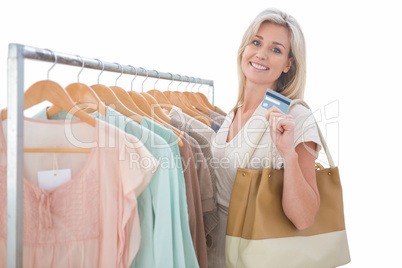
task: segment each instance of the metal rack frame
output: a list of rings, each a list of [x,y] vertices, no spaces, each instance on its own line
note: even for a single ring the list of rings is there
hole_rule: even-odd
[[[8,114],[7,127],[7,268],[23,267],[23,158],[23,143],[24,131],[23,127],[24,113],[24,59],[30,59],[51,62],[55,62],[55,55],[57,58],[57,64],[69,65],[101,70],[112,72],[145,76],[156,78],[208,85],[212,87],[212,104],[214,104],[214,81],[210,80],[190,78],[187,76],[173,75],[169,73],[160,72],[153,70],[147,70],[141,67],[137,68],[135,73],[131,66],[125,65],[118,66],[114,63],[100,61],[95,59],[83,58],[78,59],[77,56],[57,52],[51,53],[47,50],[19,44],[9,44],[7,74],[7,88],[8,92],[7,101]]]

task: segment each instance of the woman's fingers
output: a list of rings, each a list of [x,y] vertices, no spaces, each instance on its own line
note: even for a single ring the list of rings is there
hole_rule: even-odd
[[[266,118],[269,124],[270,129],[271,137],[274,143],[277,145],[277,140],[280,136],[284,135],[286,131],[290,131],[291,133],[294,128],[294,121],[292,116],[288,114],[284,114],[280,109],[274,106],[272,106],[267,110],[266,114]]]
[[[270,125],[271,126],[275,128],[279,129],[278,126],[282,120],[284,120],[288,119],[287,115],[282,113],[273,112],[269,114],[269,119],[268,121]]]
[[[269,124],[272,140],[276,143],[278,135],[282,135],[286,131],[291,131],[294,127],[294,123],[293,118],[291,115],[283,114],[284,113],[271,112],[269,115]]]
[[[275,106],[271,106],[267,111],[265,115],[267,120],[269,121],[270,115],[273,113],[279,113],[284,114],[280,109]]]

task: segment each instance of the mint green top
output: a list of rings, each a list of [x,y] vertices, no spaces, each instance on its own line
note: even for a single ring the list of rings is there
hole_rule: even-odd
[[[184,267],[188,268],[199,267],[194,248],[191,236],[189,225],[189,221],[187,203],[186,191],[184,174],[181,161],[179,149],[177,142],[176,137],[173,131],[169,129],[164,127],[156,122],[144,117],[141,123],[141,125],[147,128],[162,137],[170,146],[174,155],[175,165],[177,167],[178,175],[178,186],[177,191],[175,196],[179,196],[179,200],[174,201],[179,202],[180,210],[180,223],[173,223],[176,228],[179,229],[181,225],[185,259],[185,266],[175,266],[178,267]]]
[[[159,131],[153,132],[147,127],[141,125],[126,117],[109,107],[107,107],[106,117],[98,112],[90,114],[93,116],[111,124],[138,138],[154,156],[161,163],[153,176],[151,181],[138,198],[138,211],[140,219],[141,233],[141,241],[140,248],[130,268],[155,267],[199,267],[195,258],[195,264],[187,260],[194,260],[187,256],[195,255],[189,230],[188,221],[188,214],[186,202],[185,190],[181,190],[180,180],[185,183],[180,161],[180,169],[176,168],[178,163],[174,160],[178,153],[178,148],[174,149],[170,142],[172,139],[176,140],[174,134],[165,131],[157,127]],[[51,117],[52,120],[64,120],[68,114],[64,111],[62,111]],[[132,162],[140,166],[147,165],[146,159],[137,159],[133,155]],[[41,119],[47,119],[46,108],[34,116],[34,118]],[[187,227],[182,228],[183,222],[187,218]],[[190,241],[192,250],[186,249]],[[181,197],[184,193],[184,205]],[[184,240],[189,240],[185,244]]]

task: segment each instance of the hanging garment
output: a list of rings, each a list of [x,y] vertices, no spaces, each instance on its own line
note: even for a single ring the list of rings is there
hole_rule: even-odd
[[[190,146],[194,160],[195,166],[196,168],[198,181],[199,185],[202,208],[202,213],[209,211],[214,208],[210,206],[212,205],[214,199],[213,192],[213,187],[211,177],[208,166],[208,164],[201,150],[199,143],[192,137],[188,133],[184,132],[184,137],[188,142]]]
[[[209,113],[210,114],[208,114],[197,108],[196,108],[198,111],[202,113],[211,118],[212,121],[215,121],[216,124],[221,125],[223,122],[225,118],[225,116],[223,116],[220,114],[210,109],[208,109]]]
[[[211,123],[211,127],[216,134],[219,130],[221,126],[222,125],[217,124],[216,122],[212,120]]]
[[[208,109],[210,113],[210,118],[217,122],[218,124],[222,125],[225,119],[225,116],[222,115],[210,109]]]
[[[200,134],[194,131],[188,123],[184,123],[173,117],[170,122],[170,124],[182,131],[187,133],[197,141],[206,160],[210,174],[211,181],[212,185],[212,199],[202,199],[204,218],[204,229],[207,240],[207,247],[213,243],[210,233],[215,226],[217,225],[218,221],[217,213],[216,196],[216,176],[214,166],[211,162],[213,160],[213,156],[211,152],[211,148],[210,144],[207,139]]]
[[[179,121],[188,123],[193,129],[195,131],[199,133],[205,137],[211,145],[212,142],[215,138],[216,134],[213,129],[196,119],[190,116],[183,112],[180,108],[173,105],[171,110],[169,114],[169,117],[178,119]]]
[[[197,108],[194,109],[196,109],[201,113],[206,115],[207,116],[211,119],[211,127],[214,131],[216,133],[218,132],[220,127],[222,126],[211,117],[211,114],[208,114]]]
[[[195,218],[195,223],[193,227],[190,224],[190,230],[197,257],[200,267],[208,267],[207,258],[206,240],[204,233],[204,224],[203,219],[204,211],[210,209],[208,206],[213,198],[213,193],[212,184],[207,162],[203,154],[197,141],[184,132],[183,136],[190,146],[192,154],[189,158],[182,157],[182,161],[191,161],[193,157],[197,174],[195,176],[192,173],[190,179],[185,172],[186,184],[186,188],[188,188],[188,179],[195,182],[190,181],[192,190],[194,192]],[[194,177],[198,177],[198,181],[194,181]]]
[[[91,149],[89,154],[73,154],[30,153],[24,155],[24,244],[23,248],[24,267],[127,267],[136,254],[140,244],[140,228],[137,207],[137,198],[148,184],[159,163],[137,138],[125,134],[116,128],[97,120],[94,128],[80,121],[65,122],[25,118],[24,123],[25,132],[30,134],[24,136],[24,147],[53,147],[70,148],[86,146]],[[0,122],[0,199],[0,207],[0,267],[6,267],[6,215],[7,211],[6,168],[6,122]],[[39,186],[42,181],[35,177],[38,171],[45,170],[62,171],[62,169],[71,169],[71,180],[51,190],[44,190]],[[151,159],[151,164],[146,168],[138,168],[130,166],[130,154]],[[56,161],[56,170],[52,165]],[[134,146],[126,146],[127,142]]]
[[[177,266],[180,267],[199,267],[198,262],[196,256],[194,247],[192,242],[192,238],[190,233],[189,222],[189,211],[187,205],[186,185],[185,180],[183,168],[184,168],[182,164],[179,147],[177,143],[175,135],[173,131],[162,126],[148,118],[144,117],[141,123],[141,125],[151,130],[166,140],[167,143],[169,144],[174,155],[173,160],[174,158],[175,168],[177,168],[179,178],[176,180],[178,183],[178,194],[179,198],[180,214],[183,244],[184,249],[185,261],[184,266]],[[181,150],[192,150],[187,147],[186,148],[181,147]],[[183,141],[183,146],[185,143]]]
[[[208,266],[205,236],[204,233],[204,229],[200,190],[198,180],[197,171],[195,166],[194,159],[189,143],[185,137],[181,137],[183,142],[183,146],[179,147],[183,168],[185,180],[186,187],[187,201],[189,213],[189,226],[194,248],[200,268],[207,268]]]
[[[193,139],[187,135],[189,134],[184,133],[184,137],[181,137],[184,146],[179,147],[181,161],[182,163],[185,181],[188,212],[190,233],[196,256],[200,267],[207,267],[207,260],[206,245],[203,226],[203,218],[199,183],[198,174],[195,163],[193,154],[198,152],[189,144],[188,138]],[[202,174],[208,171],[206,165],[205,170],[200,173]],[[156,123],[158,128],[164,128],[164,127]],[[194,139],[192,143],[196,143]]]
[[[227,138],[230,126],[233,120],[236,110],[231,112],[227,117],[216,137],[212,153],[218,160],[220,168],[217,171],[217,195],[219,222],[218,227],[212,232],[217,238],[216,243],[209,252],[208,259],[210,267],[225,267],[225,240],[227,216],[231,192],[238,167],[247,158],[252,146],[256,146],[254,143],[261,131],[265,131],[246,168],[251,169],[262,170],[267,159],[267,151],[269,148],[270,135],[269,128],[266,128],[267,121],[265,117],[266,109],[262,108],[260,103],[250,118],[234,138],[227,143]],[[288,113],[294,117],[295,125],[295,147],[302,142],[314,141],[317,145],[317,153],[321,148],[321,144],[314,118],[311,111],[300,105],[297,105]],[[273,165],[275,169],[281,169],[283,166],[283,160],[280,155],[275,146],[272,153],[273,159]]]
[[[193,129],[195,131],[207,139],[210,147],[216,135],[215,133],[211,128],[186,114],[179,108],[173,105],[170,113],[170,117],[178,120],[183,123],[189,124]],[[206,221],[208,226],[210,227],[208,231],[210,232],[208,239],[208,245],[214,244],[213,233],[209,231],[211,231],[217,223],[218,219],[216,213],[211,213],[213,214],[209,215]]]
[[[180,263],[184,263],[184,252],[175,252],[178,250],[175,246],[178,242],[182,243],[181,233],[175,236],[175,231],[172,226],[173,222],[180,222],[180,218],[173,220],[174,215],[172,211],[179,208],[173,208],[173,193],[170,189],[174,187],[173,180],[177,180],[177,172],[172,163],[171,157],[172,153],[169,146],[166,141],[156,134],[138,124],[109,107],[106,107],[106,116],[96,112],[90,114],[94,117],[111,124],[138,138],[160,163],[158,168],[152,177],[151,181],[138,198],[138,207],[140,219],[141,231],[141,241],[140,248],[133,262],[132,267],[176,267]],[[51,117],[52,120],[64,120],[68,114],[64,111],[63,110]],[[47,107],[33,117],[37,119],[47,119]],[[147,159],[135,159],[133,155],[133,164],[143,165],[147,165]]]

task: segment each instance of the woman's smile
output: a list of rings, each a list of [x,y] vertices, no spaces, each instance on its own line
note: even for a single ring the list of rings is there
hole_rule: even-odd
[[[250,62],[250,66],[251,66],[255,69],[257,70],[255,71],[265,71],[269,70],[269,68],[263,65],[259,64],[255,62]]]

